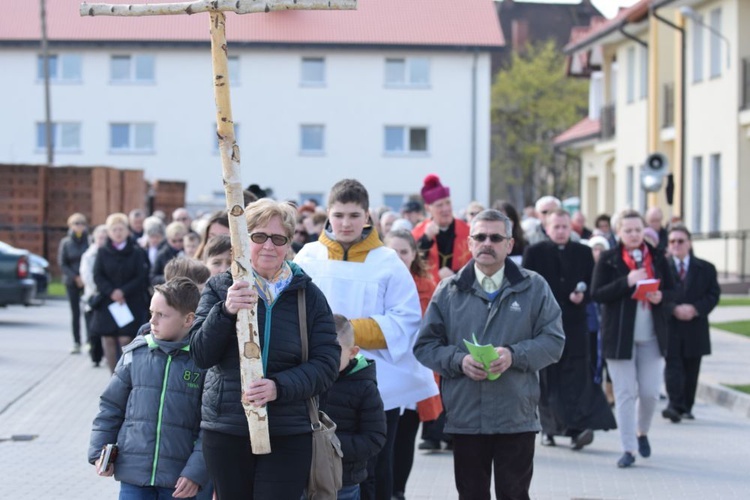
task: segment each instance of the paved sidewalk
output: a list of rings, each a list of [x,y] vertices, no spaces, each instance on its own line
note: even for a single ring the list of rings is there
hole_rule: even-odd
[[[84,355],[69,355],[68,304],[53,301],[42,307],[0,309],[0,477],[0,499],[96,499],[117,497],[118,485],[110,478],[99,478],[85,461],[91,422],[97,410],[97,400],[109,377],[107,368],[95,369]],[[581,452],[574,452],[563,445],[562,438],[556,448],[537,447],[531,498],[543,500],[572,499],[707,499],[746,498],[748,484],[748,450],[750,446],[750,420],[706,400],[700,400],[694,409],[697,420],[673,424],[656,415],[650,436],[654,453],[650,459],[638,458],[633,469],[621,470],[614,465],[620,454],[618,432],[597,433],[594,443]],[[434,454],[418,452],[406,494],[408,499],[456,499],[452,455],[446,452]],[[704,380],[735,383],[750,383],[750,370],[746,361],[750,355],[750,339],[714,332],[714,355],[704,358]],[[21,434],[38,435],[32,441],[10,441],[9,437]],[[750,318],[750,309],[724,312],[720,315],[745,314]]]
[[[703,357],[699,382],[698,397],[724,407],[740,415],[750,418],[750,395],[728,388],[723,384],[740,385],[750,385],[750,338],[721,330],[716,328],[711,328],[712,355]],[[710,323],[719,323],[733,321],[750,320],[750,307],[744,306],[728,306],[726,307],[717,307],[709,316]]]

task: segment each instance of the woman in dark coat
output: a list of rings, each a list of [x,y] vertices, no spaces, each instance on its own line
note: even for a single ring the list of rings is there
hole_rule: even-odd
[[[212,277],[204,289],[191,333],[191,353],[199,368],[209,369],[205,382],[202,413],[203,453],[218,499],[260,499],[299,500],[305,488],[310,470],[312,446],[311,426],[306,400],[323,392],[332,385],[338,375],[340,356],[332,313],[323,294],[299,267],[285,260],[295,228],[295,210],[288,204],[263,199],[249,205],[246,210],[253,275],[253,286],[243,281],[233,283],[230,271]],[[256,302],[264,377],[242,388],[236,330],[236,316],[240,309],[251,309]],[[256,406],[267,405],[271,453],[266,455],[252,455],[247,419],[241,403],[243,399]],[[302,362],[298,301],[300,289],[305,293],[308,340],[308,361]]]
[[[603,352],[613,383],[615,394],[617,424],[619,429],[623,454],[618,463],[618,467],[630,467],[635,461],[635,451],[645,458],[652,453],[647,435],[658,402],[664,367],[664,357],[667,349],[668,321],[674,297],[674,282],[666,258],[643,240],[644,220],[637,211],[627,210],[619,215],[616,223],[620,245],[602,254],[595,268],[592,283],[592,299],[602,306],[601,328],[603,343]],[[648,293],[641,301],[632,298],[638,283],[650,279],[660,280],[658,290]]]
[[[120,347],[128,344],[135,336],[139,327],[147,320],[148,271],[149,267],[146,253],[129,236],[127,215],[115,212],[108,217],[106,223],[108,238],[106,244],[99,249],[94,267],[94,279],[98,292],[90,304],[93,310],[92,329],[96,334],[102,337],[105,357],[112,372],[120,355]],[[110,310],[110,305],[115,303],[127,305],[133,317],[132,321],[118,326]]]
[[[84,285],[79,271],[81,259],[89,244],[86,217],[80,213],[75,213],[69,216],[67,223],[69,228],[67,236],[62,239],[58,248],[58,263],[62,272],[62,280],[65,287],[72,314],[72,321],[73,347],[70,353],[77,354],[81,351],[80,319],[81,315],[80,301]]]

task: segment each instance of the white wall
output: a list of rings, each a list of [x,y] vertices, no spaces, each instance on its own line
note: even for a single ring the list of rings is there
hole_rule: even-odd
[[[697,26],[691,21],[687,22],[687,104],[686,176],[685,183],[687,195],[685,205],[687,221],[693,221],[693,211],[691,199],[693,182],[692,167],[693,158],[700,155],[703,159],[703,188],[701,232],[708,232],[711,195],[720,196],[721,206],[721,230],[730,231],[739,228],[741,214],[738,210],[740,194],[739,186],[740,170],[738,116],[740,98],[738,86],[740,80],[738,50],[737,44],[732,43],[729,48],[732,61],[730,68],[726,67],[727,44],[721,41],[721,77],[710,78],[710,32],[704,28],[703,39],[703,80],[693,83],[693,57],[692,32]],[[738,41],[742,23],[738,22],[738,6],[736,1],[708,2],[704,7],[696,9],[708,24],[711,9],[722,8],[722,24],[721,31],[729,40]],[[710,169],[710,156],[717,153],[721,154],[721,185],[720,194],[710,191],[709,175]]]
[[[392,52],[353,50],[299,51],[230,49],[231,55],[240,55],[240,83],[232,88],[234,121],[240,124],[238,140],[242,154],[243,183],[272,187],[278,198],[298,198],[300,192],[327,192],[332,184],[343,177],[357,177],[369,188],[372,205],[381,205],[385,194],[419,192],[425,174],[436,172],[451,189],[455,207],[464,207],[470,200],[472,54],[460,52]],[[83,53],[83,71],[81,84],[54,84],[52,88],[52,121],[81,121],[81,153],[56,154],[56,165],[107,165],[145,169],[147,179],[187,180],[189,202],[210,199],[215,191],[222,191],[220,160],[214,149],[212,127],[215,115],[208,48],[152,48],[125,50],[87,48],[73,51]],[[36,78],[36,49],[5,48],[0,51],[0,66],[9,78],[0,78],[0,93],[3,97],[0,125],[0,162],[44,163],[44,151],[36,150],[36,123],[44,120],[43,86]],[[477,72],[477,198],[486,204],[489,196],[489,141],[490,65],[488,54],[479,54]],[[109,151],[109,122],[155,122],[155,154],[114,154]],[[396,89],[384,87],[384,57],[429,57],[431,84],[428,89]],[[156,84],[113,85],[109,83],[109,58],[112,53],[132,54],[151,53],[156,57]],[[391,157],[384,155],[384,125],[426,126],[429,130],[429,154],[421,156]],[[325,154],[319,157],[299,155],[299,125],[304,124],[325,124]],[[300,64],[302,55],[326,58],[326,86],[320,89],[300,86]]]

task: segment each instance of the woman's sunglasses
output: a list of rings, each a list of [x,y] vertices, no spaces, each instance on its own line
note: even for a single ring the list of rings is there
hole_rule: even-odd
[[[282,235],[276,234],[270,235],[272,234],[261,233],[251,233],[250,236],[251,241],[257,244],[263,244],[270,238],[273,244],[280,247],[285,245],[289,241],[288,237]]]

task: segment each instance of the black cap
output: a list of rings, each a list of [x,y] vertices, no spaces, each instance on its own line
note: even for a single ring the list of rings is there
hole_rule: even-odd
[[[404,203],[401,208],[401,211],[406,213],[415,212],[422,212],[422,206],[419,202],[414,200],[411,200]]]

